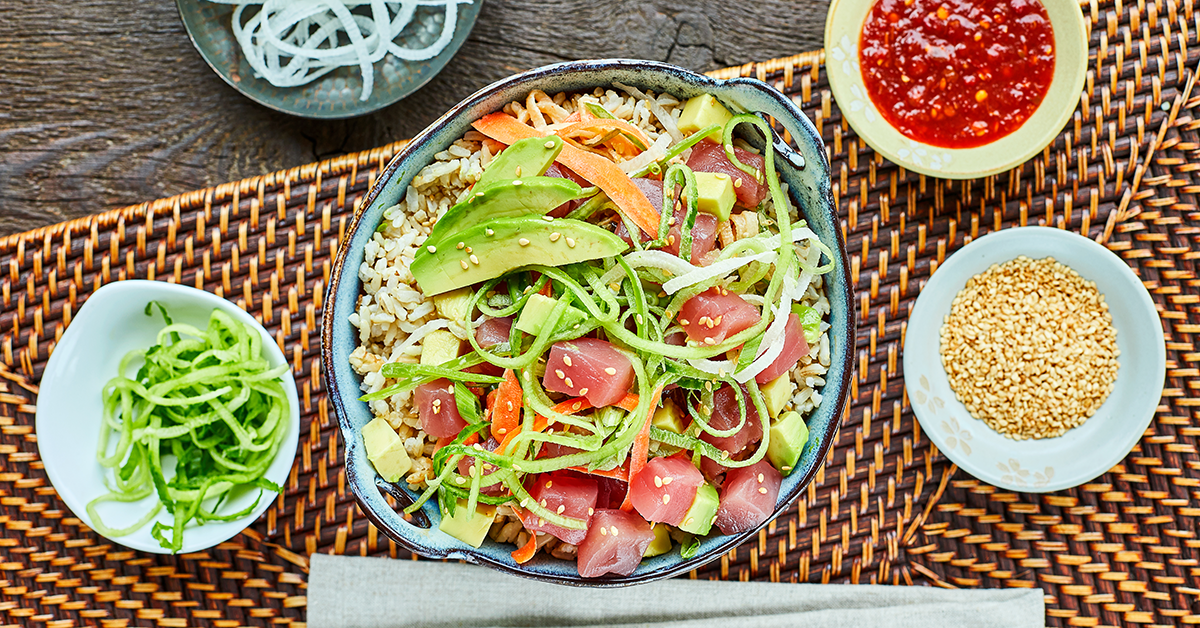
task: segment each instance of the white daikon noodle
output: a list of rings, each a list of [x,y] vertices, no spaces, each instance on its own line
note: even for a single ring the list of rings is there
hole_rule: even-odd
[[[428,60],[441,53],[453,38],[457,23],[458,4],[471,4],[474,0],[403,0],[399,2],[378,0],[209,0],[214,3],[235,5],[232,23],[233,32],[248,63],[257,75],[278,87],[292,87],[306,84],[340,67],[357,66],[362,73],[363,85],[360,100],[366,101],[373,91],[374,73],[373,64],[389,54],[406,61]],[[423,6],[444,8],[445,15],[438,38],[425,48],[403,48],[394,41],[412,21],[416,9]],[[247,7],[259,7],[257,12],[244,20]]]

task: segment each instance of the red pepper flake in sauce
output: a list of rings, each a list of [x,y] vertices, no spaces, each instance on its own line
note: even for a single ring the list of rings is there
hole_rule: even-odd
[[[1034,113],[1049,89],[1055,66],[1053,27],[1040,0],[877,0],[866,20],[860,39],[860,62],[867,92],[885,120],[904,135],[916,141],[945,148],[969,148],[988,144],[1015,131]]]

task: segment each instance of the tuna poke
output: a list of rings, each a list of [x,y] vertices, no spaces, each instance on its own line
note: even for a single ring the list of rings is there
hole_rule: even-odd
[[[764,524],[776,507],[782,479],[795,468],[809,437],[805,419],[819,403],[830,361],[829,310],[822,276],[833,269],[833,252],[807,226],[776,171],[769,124],[756,112],[734,113],[709,94],[684,99],[618,84],[580,93],[533,93],[486,116],[415,175],[400,203],[386,210],[357,270],[364,288],[351,319],[360,342],[349,358],[374,417],[361,431],[368,458],[384,481],[405,483],[418,496],[409,513],[435,499],[442,514],[439,529],[476,548],[486,541],[512,544],[512,559],[521,564],[541,555],[576,562],[580,576],[629,575],[645,557],[678,550],[687,559],[707,534],[739,534]],[[745,139],[753,134],[767,138],[760,151]]]

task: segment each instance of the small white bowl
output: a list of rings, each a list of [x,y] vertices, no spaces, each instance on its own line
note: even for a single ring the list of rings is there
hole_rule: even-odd
[[[859,61],[860,37],[863,25],[876,0],[831,0],[824,37],[827,78],[842,115],[864,141],[889,160],[909,170],[931,176],[953,179],[973,179],[999,173],[1020,165],[1041,151],[1058,136],[1078,106],[1088,67],[1088,29],[1079,3],[1073,0],[1042,0],[1054,32],[1055,69],[1048,91],[1040,105],[1020,127],[1008,135],[981,146],[970,148],[947,148],[931,145],[908,138],[884,119],[867,93]]]
[[[96,460],[102,413],[101,389],[117,372],[119,361],[128,351],[152,347],[164,323],[157,311],[150,317],[143,312],[151,300],[164,304],[174,322],[206,328],[211,312],[216,308],[253,327],[262,336],[264,353],[273,367],[288,363],[273,338],[253,317],[226,300],[195,288],[154,281],[134,280],[106,284],[87,299],[53,350],[42,377],[37,404],[35,426],[40,456],[53,487],[77,517],[90,527],[92,523],[85,507],[92,499],[108,492],[103,480],[105,471]],[[255,509],[248,516],[230,522],[190,523],[185,529],[181,554],[202,550],[226,541],[255,521],[275,501],[275,495],[265,490]],[[289,404],[288,428],[279,450],[264,477],[280,485],[285,484],[294,459],[299,436],[299,401],[290,369],[282,377]],[[132,524],[158,500],[155,495],[133,503],[107,502],[97,507],[108,526],[117,528]],[[130,548],[153,553],[169,553],[150,534],[154,520],[170,525],[173,519],[164,509],[155,519],[128,535],[109,539]],[[221,506],[221,512],[236,512],[252,505],[258,490],[242,490]],[[164,467],[174,465],[164,457]]]
[[[1166,357],[1163,329],[1154,303],[1138,277],[1121,258],[1098,243],[1075,233],[1048,227],[1013,228],[983,236],[953,254],[937,270],[922,290],[909,318],[904,343],[904,376],[910,403],[927,437],[955,464],[978,479],[1006,489],[1025,492],[1048,492],[1074,487],[1094,479],[1120,462],[1141,438],[1154,415],[1164,388]],[[1117,337],[1119,370],[1113,390],[1092,418],[1056,438],[1017,441],[1005,437],[971,415],[952,390],[940,359],[940,330],[951,303],[970,278],[995,264],[1005,263],[1022,255],[1034,259],[1052,257],[1094,283],[1108,304]]]

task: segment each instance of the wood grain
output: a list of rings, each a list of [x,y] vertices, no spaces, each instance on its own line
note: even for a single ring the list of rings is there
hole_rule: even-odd
[[[454,59],[424,89],[385,110],[350,121],[313,122],[270,111],[241,96],[210,71],[189,42],[172,1],[89,0],[54,3],[0,0],[0,227],[1,235],[372,147],[415,134],[444,111],[480,87],[518,71],[553,62],[583,58],[624,57],[662,60],[703,71],[820,48],[827,2],[823,0],[761,0],[750,4],[719,0],[580,0],[519,2],[486,0],[472,35]]]

